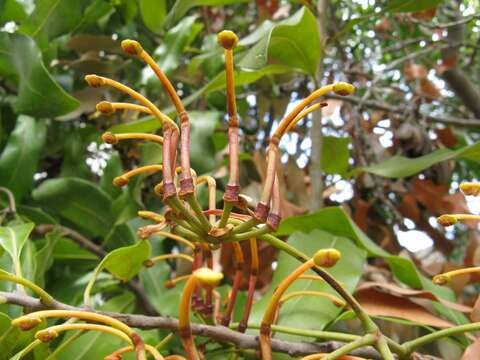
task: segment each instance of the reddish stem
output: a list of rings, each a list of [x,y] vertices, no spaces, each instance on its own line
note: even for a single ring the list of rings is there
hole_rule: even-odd
[[[251,261],[251,265],[249,283],[248,288],[247,299],[244,312],[241,320],[238,326],[238,331],[244,333],[248,326],[248,321],[253,303],[254,292],[255,292],[257,280],[259,265],[258,253],[257,240],[254,238],[250,239]]]
[[[243,273],[244,261],[244,257],[242,249],[240,243],[237,242],[233,242],[232,245],[234,249],[236,264],[236,270],[228,302],[226,311],[222,319],[221,324],[225,326],[228,326],[231,320],[232,315],[239,289],[242,278]]]
[[[208,318],[212,317],[214,308],[213,303],[213,288],[209,287],[207,289],[206,287],[205,308],[204,315]],[[209,249],[205,249],[205,251],[204,251],[208,268],[213,270],[213,258],[212,251]]]

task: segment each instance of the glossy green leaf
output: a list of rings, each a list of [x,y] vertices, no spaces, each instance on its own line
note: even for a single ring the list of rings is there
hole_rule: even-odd
[[[310,256],[320,249],[333,247],[339,250],[344,256],[335,266],[328,270],[338,281],[342,282],[348,291],[353,292],[360,278],[366,263],[366,252],[357,246],[349,239],[317,229],[307,233],[297,231],[291,235],[288,241],[290,245]],[[334,305],[328,300],[316,297],[297,297],[285,303],[281,308],[278,323],[280,325],[287,325],[294,328],[309,329],[321,329],[334,319],[343,310]],[[297,268],[300,263],[295,259],[287,254],[282,252],[279,257],[270,288],[254,306],[251,318],[251,323],[260,323],[267,305],[270,300],[274,290],[278,284]],[[287,292],[308,290],[323,291],[336,295],[335,291],[330,288],[325,282],[309,280],[299,280],[290,286]],[[297,336],[278,334],[277,338],[292,340],[300,340]]]
[[[45,235],[45,242],[42,247],[37,250],[35,254],[36,262],[34,282],[39,286],[44,287],[45,283],[45,274],[53,264],[54,258],[53,253],[54,255],[55,248],[58,242],[63,236],[62,232],[58,230],[53,230],[55,231],[50,232]]]
[[[10,34],[0,33],[0,51],[3,61],[8,57],[12,67],[15,69],[19,80],[18,89],[18,96],[16,100],[15,106],[18,113],[39,117],[53,117],[65,114],[73,110],[79,106],[79,102],[74,98],[66,93],[53,78],[44,65],[41,53],[34,41],[29,37],[18,33]]]
[[[53,258],[60,261],[64,260],[70,262],[76,260],[83,261],[87,260],[98,261],[98,257],[90,252],[80,247],[77,243],[70,239],[62,237],[56,243],[53,254]]]
[[[15,225],[4,227],[0,227],[0,245],[10,256],[14,265],[15,269],[15,274],[18,276],[22,276],[21,263],[21,258],[22,250],[30,234],[34,227],[34,223],[27,223],[25,224]]]
[[[90,235],[99,235],[104,236],[110,232],[114,219],[111,212],[112,206],[112,201],[108,194],[92,183],[78,178],[58,178],[44,181],[41,185],[34,190],[32,194],[33,198],[47,210],[51,212],[59,215]]]
[[[152,32],[157,33],[161,31],[163,23],[167,14],[167,2],[164,0],[139,0],[138,2],[142,19],[144,23]]]
[[[33,11],[20,28],[20,32],[28,35],[35,39],[49,40],[69,32],[73,30],[82,20],[82,15],[83,9],[87,1],[83,0],[77,0],[73,1],[67,0],[37,0]]]
[[[195,16],[190,16],[183,19],[174,27],[168,31],[161,45],[155,50],[154,55],[158,62],[159,67],[167,74],[178,67],[184,50],[195,38],[202,27],[201,23],[195,22],[196,18]]]
[[[149,241],[140,240],[136,244],[116,249],[106,255],[102,260],[93,273],[84,293],[84,300],[85,304],[89,304],[90,294],[99,273],[106,268],[113,276],[122,281],[127,281],[136,275],[144,267],[143,262],[150,257],[151,251],[151,247]]]
[[[349,156],[350,156],[348,147],[350,143],[351,139],[347,137],[322,136],[322,158],[321,163],[322,171],[327,173],[344,175],[347,171],[349,164]]]
[[[389,178],[401,178],[414,175],[424,170],[437,163],[455,158],[480,159],[480,142],[476,142],[478,143],[455,150],[445,149],[439,149],[429,154],[414,158],[408,158],[401,156],[394,156],[378,164],[362,168],[357,168],[352,171],[352,174],[356,175],[362,172],[368,172],[377,175]]]
[[[320,39],[318,27],[315,17],[306,7],[303,7],[289,18],[273,25],[268,31],[247,53],[242,59],[239,64],[240,67],[250,69],[259,69],[266,65],[269,59],[272,59],[296,69],[301,70],[309,74],[314,75],[321,58],[321,52]]]
[[[33,185],[33,177],[37,169],[42,150],[44,146],[46,138],[46,124],[42,121],[36,121],[32,118],[27,116],[19,116],[14,130],[9,137],[7,144],[0,156],[0,185],[8,188],[14,195],[17,201],[22,200],[30,191]]]
[[[37,224],[54,224],[58,223],[57,219],[56,219],[49,214],[42,210],[41,208],[24,205],[17,206],[17,211],[24,219]]]
[[[326,231],[337,236],[343,236],[352,240],[360,247],[366,250],[369,256],[376,256],[383,257],[390,267],[392,272],[397,279],[403,283],[414,289],[425,289],[432,292],[437,296],[449,301],[455,301],[455,296],[452,290],[448,288],[435,285],[428,279],[421,274],[410,259],[400,256],[391,255],[376,244],[366,235],[362,231],[345,212],[341,207],[328,207],[320,210],[314,213],[306,215],[292,217],[284,220],[281,224],[277,234],[282,235],[287,235],[299,231],[309,232],[315,229]],[[466,319],[463,314],[449,309],[440,303],[435,303],[435,307],[445,316],[457,323],[463,323]]]

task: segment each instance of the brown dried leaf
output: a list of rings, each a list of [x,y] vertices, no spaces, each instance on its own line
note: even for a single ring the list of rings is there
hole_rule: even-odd
[[[441,144],[442,144],[446,147],[450,148],[454,147],[457,143],[457,139],[455,135],[454,130],[452,127],[448,127],[441,129],[437,128],[434,130]]]
[[[421,11],[411,13],[411,16],[416,19],[421,20],[426,20],[424,21],[432,20],[433,18],[436,14],[437,7],[433,7],[433,8]]]
[[[418,91],[419,95],[423,96],[429,99],[438,99],[442,96],[441,95],[440,91],[433,82],[426,78],[422,78],[420,81],[420,86]]]
[[[429,312],[421,306],[407,299],[389,294],[370,288],[355,292],[355,296],[368,314],[372,316],[381,316],[394,317],[409,320],[413,322],[435,327],[446,328],[454,326],[451,322],[444,320]]]
[[[369,282],[365,282],[360,285],[357,289],[357,291],[370,288],[381,289],[393,295],[409,298],[409,297],[413,297],[435,301],[437,301],[449,308],[460,312],[469,313],[473,310],[471,307],[451,302],[438,297],[431,292],[424,290],[417,290],[405,288],[396,285],[391,283]]]
[[[406,80],[410,81],[413,80],[424,79],[426,78],[428,74],[428,70],[427,69],[424,65],[420,64],[406,63],[404,66],[404,73]]]
[[[398,209],[402,215],[409,218],[416,223],[420,221],[420,214],[421,216],[420,210],[417,205],[417,201],[416,201],[415,197],[410,194],[405,194],[402,199],[402,201],[399,206]]]

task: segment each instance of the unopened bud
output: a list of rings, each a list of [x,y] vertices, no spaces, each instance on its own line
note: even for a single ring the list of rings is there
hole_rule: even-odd
[[[138,41],[127,39],[128,40],[124,40],[121,42],[121,46],[124,52],[131,55],[139,55],[142,53],[143,49],[141,45]]]
[[[46,328],[48,329],[46,329],[39,331],[35,334],[35,338],[45,343],[54,340],[57,336],[58,338],[58,334],[56,331]]]
[[[105,83],[104,79],[101,77],[96,75],[90,74],[92,75],[86,75],[85,78],[89,86],[94,87],[100,87],[104,85]]]
[[[110,132],[104,132],[106,133],[102,134],[102,140],[107,143],[110,144],[116,144],[118,143],[118,139],[117,139],[116,135]]]
[[[328,268],[332,267],[339,261],[341,257],[341,253],[337,250],[332,248],[330,249],[322,249],[316,252],[313,257],[313,260],[316,266]]]
[[[437,223],[445,227],[453,225],[457,223],[458,221],[456,217],[452,215],[443,215],[437,218]]]
[[[460,183],[460,188],[463,193],[468,196],[479,196],[480,194],[480,183],[466,182],[461,184]]]
[[[114,113],[115,113],[116,110],[115,109],[111,103],[107,101],[100,101],[96,106],[97,111],[98,111],[106,115],[110,115]]]
[[[213,287],[218,285],[219,283],[223,278],[223,274],[219,272],[216,272],[208,268],[204,267],[202,267],[192,273],[192,274],[196,279],[202,283],[202,285]]]
[[[114,178],[113,183],[114,186],[118,186],[119,187],[127,185],[129,183],[129,179],[125,177],[121,176],[119,176]]]
[[[451,279],[448,275],[440,274],[433,277],[432,282],[437,285],[443,285],[448,284],[451,280]]]
[[[234,32],[227,30],[223,30],[225,31],[220,32],[217,37],[218,43],[225,49],[230,50],[237,46],[238,41],[238,37]]]
[[[42,320],[38,318],[34,317],[23,316],[22,318],[12,320],[12,324],[13,326],[17,326],[23,331],[28,331],[34,328],[40,324]]]
[[[339,82],[333,85],[333,91],[337,94],[342,96],[346,96],[354,93],[356,89],[355,88],[352,84],[344,82]]]

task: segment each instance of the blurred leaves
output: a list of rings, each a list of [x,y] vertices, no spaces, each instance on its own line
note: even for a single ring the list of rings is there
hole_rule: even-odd
[[[15,274],[18,276],[22,276],[21,263],[20,258],[21,260],[22,251],[29,236],[34,227],[34,223],[28,223],[22,224],[9,226],[5,227],[0,227],[0,246],[9,254],[15,269]]]
[[[38,163],[42,153],[46,138],[46,131],[47,127],[45,121],[36,120],[28,116],[19,116],[17,120],[16,127],[10,135],[7,144],[0,155],[0,185],[8,188],[14,195],[16,200],[20,201],[29,193],[32,188],[34,180],[34,175],[38,167]]]
[[[59,215],[67,221],[73,224],[78,228],[83,230],[87,234],[93,236],[106,236],[110,230],[114,220],[112,213],[112,202],[110,196],[93,183],[87,181],[79,178],[70,177],[60,178],[47,180],[34,190],[32,196],[38,202],[47,210]],[[62,198],[62,202],[57,200]]]
[[[13,34],[0,33],[0,64],[7,64],[12,69],[16,70],[15,74],[18,79],[18,95],[16,99],[15,106],[18,113],[39,117],[55,117],[70,112],[80,105],[78,101],[71,96],[67,94],[53,78],[47,70],[43,62],[41,53],[34,41],[29,37],[17,33]],[[1,65],[0,70],[5,66]]]

